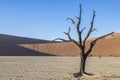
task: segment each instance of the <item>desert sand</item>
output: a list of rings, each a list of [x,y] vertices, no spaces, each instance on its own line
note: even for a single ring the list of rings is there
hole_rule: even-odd
[[[75,73],[79,71],[79,57],[54,57],[56,56],[50,57],[34,57],[30,56],[28,57],[12,56],[1,56],[0,59],[0,80],[78,80],[78,78],[73,77],[73,73]],[[99,57],[90,57],[87,59],[87,63],[86,70],[87,72],[92,73],[95,75],[93,76],[84,76],[79,80],[120,80],[120,57],[102,57],[100,60]]]

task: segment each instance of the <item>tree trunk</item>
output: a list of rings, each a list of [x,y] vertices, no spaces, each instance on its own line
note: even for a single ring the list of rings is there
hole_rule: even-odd
[[[80,74],[81,76],[87,72],[85,72],[86,60],[87,59],[86,55],[82,55],[81,57],[80,66]]]
[[[83,74],[83,56],[81,56],[80,67],[80,72],[79,73],[81,77]]]
[[[87,73],[85,72],[86,64],[86,60],[87,58],[84,54],[83,59],[83,73]]]

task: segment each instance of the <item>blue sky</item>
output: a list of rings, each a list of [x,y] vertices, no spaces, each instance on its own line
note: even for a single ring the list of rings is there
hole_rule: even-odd
[[[92,37],[103,35],[113,31],[116,32],[120,32],[120,0],[0,0],[0,34],[6,34],[19,36],[35,38],[42,39],[52,40],[58,37],[64,38],[66,39],[67,37],[62,33],[67,31],[69,26],[70,26],[73,31],[71,31],[71,34],[73,38],[77,39],[77,35],[74,29],[76,28],[68,21],[65,19],[69,17],[74,19],[76,18],[74,17],[79,15],[79,4],[82,4],[83,11],[82,18],[82,27],[86,27],[87,30],[89,28],[92,16],[93,10],[93,8],[96,12],[95,22],[94,27],[97,28],[98,31],[93,33],[91,36]],[[86,30],[83,35],[84,36],[86,32]]]

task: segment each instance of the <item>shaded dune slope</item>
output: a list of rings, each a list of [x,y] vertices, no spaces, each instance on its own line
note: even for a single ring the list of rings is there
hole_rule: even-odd
[[[43,43],[47,43],[50,41],[36,39],[28,38],[14,36],[8,35],[0,34],[0,56],[54,56],[52,55],[44,52],[40,52],[39,50],[39,52],[32,49],[27,48],[19,46],[19,44],[32,44]]]

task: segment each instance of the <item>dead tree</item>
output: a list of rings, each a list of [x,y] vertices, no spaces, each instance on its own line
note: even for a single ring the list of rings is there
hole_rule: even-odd
[[[96,14],[95,16],[95,11],[93,11],[93,14],[91,24],[89,29],[87,33],[86,34],[85,38],[83,40],[82,34],[85,28],[82,28],[81,25],[81,19],[82,11],[82,7],[80,4],[80,12],[79,17],[76,17],[78,21],[77,23],[71,18],[67,18],[68,21],[69,19],[72,23],[73,24],[75,25],[77,34],[78,34],[78,39],[80,40],[77,41],[71,37],[70,32],[70,28],[69,26],[68,32],[64,32],[65,36],[66,34],[68,38],[68,40],[63,39],[61,38],[57,38],[54,40],[52,41],[61,40],[64,42],[73,42],[74,43],[79,47],[80,51],[80,60],[81,58],[80,63],[80,69],[79,73],[75,74],[75,77],[79,77],[83,75],[84,74],[89,75],[91,75],[85,72],[85,68],[86,60],[88,56],[91,52],[93,48],[98,40],[103,38],[109,35],[113,34],[113,32],[110,33],[97,38],[90,42],[90,43],[89,47],[87,51],[85,50],[86,46],[86,44],[87,40],[92,32],[96,30],[97,29],[93,28],[94,21]]]

